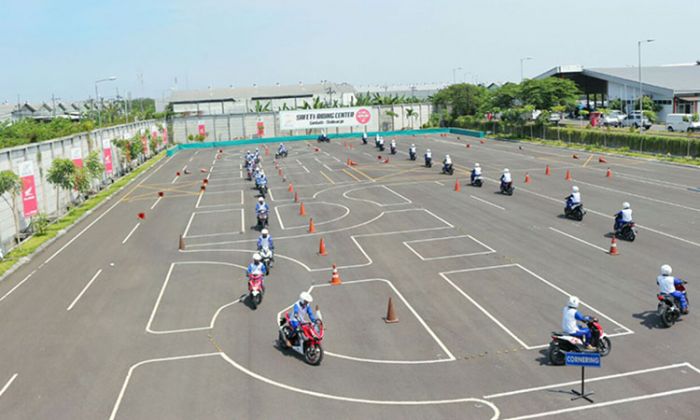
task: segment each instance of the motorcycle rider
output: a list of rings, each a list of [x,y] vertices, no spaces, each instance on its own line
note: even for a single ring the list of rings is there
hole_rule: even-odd
[[[283,143],[280,143],[279,147],[278,148],[278,152],[276,152],[280,155],[287,153],[287,149]]]
[[[593,350],[594,348],[590,345],[591,339],[591,332],[589,328],[585,327],[580,327],[576,321],[587,322],[591,321],[591,317],[585,316],[580,313],[577,308],[578,308],[580,301],[578,297],[574,296],[570,296],[566,306],[563,308],[562,325],[562,329],[565,334],[581,338],[586,344],[586,350]]]
[[[362,136],[362,140],[363,144],[367,144],[368,140],[368,136],[366,131],[364,132],[363,132]]]
[[[575,186],[572,186],[572,192],[566,199],[566,209],[569,210],[573,208],[576,205],[581,203],[581,196],[579,191],[579,187]]]
[[[432,154],[430,149],[426,149],[426,151],[424,155],[424,157],[426,165],[427,167],[428,163],[432,160]]]
[[[616,232],[622,228],[626,224],[632,222],[632,212],[630,204],[628,202],[624,202],[622,206],[623,207],[615,216],[615,220],[614,229]]]
[[[247,270],[247,278],[260,276],[263,282],[263,288],[264,286],[264,276],[267,274],[265,266],[262,261],[262,256],[257,252],[253,254],[253,261],[248,265]]]
[[[260,169],[257,173],[255,179],[256,187],[258,187],[263,186],[267,184],[267,179],[264,170]]]
[[[686,294],[680,291],[676,290],[676,285],[682,285],[684,280],[672,276],[672,266],[665,264],[660,267],[660,274],[657,278],[657,284],[659,288],[659,292],[663,295],[668,295],[672,296],[680,302],[680,309],[683,314],[688,314],[688,304]]]
[[[262,213],[268,213],[270,209],[268,205],[265,201],[263,197],[259,197],[255,207],[256,215],[260,215]]]
[[[286,346],[291,347],[291,342],[296,339],[299,333],[299,328],[302,323],[311,322],[316,323],[317,321],[310,304],[313,302],[313,298],[309,292],[304,291],[299,294],[299,300],[294,304],[292,316],[290,318],[290,326],[292,330],[291,336],[287,338]],[[303,314],[306,313],[306,316]]]
[[[505,168],[502,174],[500,179],[501,183],[501,186],[506,186],[512,183],[512,177],[508,168]]]
[[[479,163],[475,163],[471,173],[471,183],[473,184],[476,178],[482,175],[482,171]]]
[[[392,139],[390,145],[391,151],[396,150],[396,143],[395,139]]]
[[[384,138],[380,136],[378,138],[378,146],[380,149],[381,151],[384,147]]]
[[[269,235],[269,231],[267,228],[263,229],[262,228],[261,234],[258,238],[257,243],[257,247],[258,251],[262,250],[265,247],[269,248],[272,251],[274,251],[274,245],[272,237]]]
[[[452,165],[452,161],[450,155],[448,154],[446,154],[444,159],[443,162],[443,170],[444,172],[448,172]]]
[[[411,145],[409,148],[409,155],[412,159],[416,159],[415,158],[417,152],[416,149],[415,144],[411,144]]]

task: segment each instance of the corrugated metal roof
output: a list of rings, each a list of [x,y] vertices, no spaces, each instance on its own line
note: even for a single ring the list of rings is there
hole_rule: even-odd
[[[642,80],[645,85],[649,85],[656,86],[674,91],[675,94],[684,93],[700,92],[700,65],[677,65],[673,66],[654,66],[642,68]],[[636,83],[638,82],[638,67],[625,67],[621,68],[598,68],[584,69],[582,73],[587,74],[595,73],[614,77]]]
[[[218,88],[198,90],[174,91],[168,101],[171,102],[191,102],[221,100],[231,99],[235,101],[243,101],[255,98],[294,97],[321,95],[327,94],[327,89],[331,88],[335,94],[348,93],[354,93],[355,89],[350,85],[346,83],[337,84],[333,83],[326,83],[324,84],[274,86],[264,86],[233,88]]]

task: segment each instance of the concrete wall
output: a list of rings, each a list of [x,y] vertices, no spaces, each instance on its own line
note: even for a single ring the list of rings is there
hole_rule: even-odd
[[[38,207],[39,212],[53,217],[64,214],[68,205],[71,201],[70,192],[64,191],[59,191],[46,181],[47,172],[55,158],[71,158],[71,147],[81,147],[83,160],[92,150],[97,150],[102,157],[102,139],[112,139],[132,138],[141,128],[148,132],[157,121],[149,120],[101,129],[49,141],[0,150],[0,170],[12,170],[17,174],[19,163],[32,160],[33,164]],[[0,248],[4,253],[14,245],[15,227],[11,208],[4,200],[0,200]],[[117,147],[112,146],[113,173],[109,180],[104,175],[102,183],[106,183],[123,175],[125,168],[124,158]],[[20,222],[20,230],[25,229],[31,221],[24,218],[21,198],[17,196],[17,203]],[[58,193],[59,207],[56,206]],[[10,203],[12,198],[6,197]]]
[[[264,113],[241,113],[237,114],[179,117],[173,118],[173,138],[176,143],[186,143],[189,135],[196,135],[198,131],[198,126],[200,122],[204,123],[207,134],[207,141],[221,141],[248,138],[252,138],[258,134],[257,123],[262,122],[264,126],[264,138],[284,136],[291,136],[309,134],[305,130],[283,131],[279,129],[278,113],[274,112]],[[374,106],[377,111],[378,119],[367,127],[367,131],[387,131],[407,129],[418,129],[429,120],[432,110],[432,104],[417,104]],[[363,128],[357,127],[344,127],[330,130],[330,134],[361,132]],[[410,119],[407,115],[407,109],[413,109],[416,115]],[[394,112],[396,116],[388,115],[387,111]],[[316,133],[321,131],[315,130],[310,133]]]

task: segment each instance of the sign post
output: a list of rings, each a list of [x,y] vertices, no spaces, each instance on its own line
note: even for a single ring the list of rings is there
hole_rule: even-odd
[[[595,402],[588,397],[594,394],[594,392],[585,393],[585,367],[592,367],[601,368],[601,358],[600,353],[589,353],[567,352],[565,359],[565,364],[568,366],[581,366],[581,388],[580,392],[572,389],[570,393],[577,395],[570,400],[585,399],[591,403]]]

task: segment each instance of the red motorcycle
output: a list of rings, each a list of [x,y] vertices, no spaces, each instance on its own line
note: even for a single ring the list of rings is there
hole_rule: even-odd
[[[591,340],[590,345],[594,347],[594,350],[587,350],[586,345],[581,338],[562,333],[552,332],[552,340],[549,345],[548,356],[550,363],[554,365],[564,365],[565,361],[566,352],[585,352],[589,351],[598,352],[603,357],[607,356],[611,350],[611,344],[610,340],[605,334],[602,327],[597,319],[593,318],[586,324],[591,332]]]
[[[279,336],[278,341],[281,348],[286,349],[290,348],[302,355],[307,363],[311,365],[319,365],[323,358],[323,351],[321,344],[324,334],[324,330],[321,313],[317,309],[316,314],[317,319],[316,323],[308,322],[301,324],[296,334],[291,327],[289,312],[285,313],[285,316],[279,320]],[[291,343],[291,346],[287,346],[288,339]]]
[[[249,291],[248,296],[252,309],[257,309],[257,306],[261,304],[265,290],[263,283],[263,275],[261,274],[256,275],[250,273],[248,283],[248,289]]]

